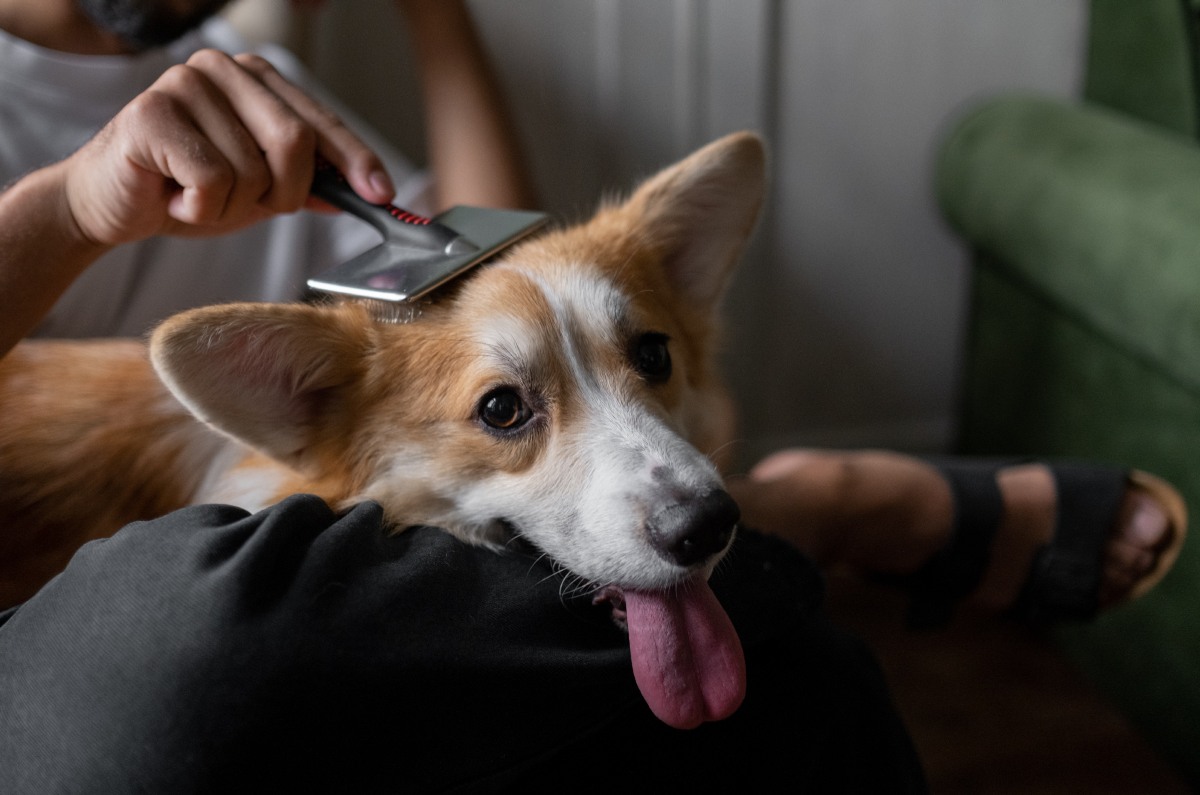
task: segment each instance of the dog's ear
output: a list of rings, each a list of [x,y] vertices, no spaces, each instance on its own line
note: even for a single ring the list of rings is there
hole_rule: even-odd
[[[759,136],[743,131],[721,138],[655,175],[638,187],[620,211],[632,213],[641,231],[642,238],[661,250],[668,280],[683,299],[698,309],[711,309],[723,295],[733,269],[753,229],[765,195],[765,149]]]
[[[170,318],[154,331],[150,344],[151,359],[160,377],[176,397],[202,421],[269,456],[302,470],[314,444],[318,423],[332,419],[326,415],[342,387],[354,381],[362,371],[368,343],[368,324],[352,322],[345,313],[299,304],[228,304],[195,309]]]

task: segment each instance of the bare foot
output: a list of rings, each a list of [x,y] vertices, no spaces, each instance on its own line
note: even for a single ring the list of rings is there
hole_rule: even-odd
[[[866,572],[905,573],[913,571],[949,541],[954,511],[952,490],[937,469],[922,460],[890,452],[833,452],[810,450],[789,450],[771,455],[755,466],[746,478],[730,482],[730,490],[741,506],[744,525],[786,537],[824,566],[843,565]],[[1057,501],[1053,474],[1042,464],[1005,467],[996,477],[1005,506],[987,569],[972,599],[982,607],[1000,612],[1013,604],[1026,580],[1036,551],[1051,540],[1056,524]],[[1171,563],[1163,557],[1173,537],[1172,511],[1177,508],[1163,503],[1172,498],[1152,483],[1131,482],[1104,550],[1099,603],[1101,609],[1130,597],[1154,570]]]

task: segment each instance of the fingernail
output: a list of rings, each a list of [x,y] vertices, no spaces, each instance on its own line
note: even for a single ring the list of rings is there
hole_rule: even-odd
[[[395,187],[391,179],[387,173],[381,170],[377,170],[370,173],[368,180],[372,188],[380,194],[389,198],[395,195]]]

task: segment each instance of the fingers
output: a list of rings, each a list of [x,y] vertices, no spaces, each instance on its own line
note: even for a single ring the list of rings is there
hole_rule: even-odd
[[[265,59],[252,55],[243,55],[236,58],[239,64],[253,74],[282,101],[310,125],[317,137],[317,151],[344,175],[359,195],[371,202],[382,203],[391,200],[395,194],[395,188],[380,158],[336,115],[279,74]]]
[[[192,109],[193,117],[205,138],[218,148],[232,174],[231,181],[217,180],[215,188],[227,190],[223,212],[239,214],[256,205],[270,212],[291,212],[304,204],[311,182],[318,133],[309,122],[237,60],[217,51],[205,50],[192,56],[177,80],[197,83],[187,88],[187,96],[205,95]]]
[[[207,135],[226,152],[238,178],[229,203],[236,210],[258,191],[257,202],[267,210],[286,213],[303,205],[310,191],[315,153],[319,153],[342,171],[358,193],[370,201],[385,202],[395,194],[380,158],[335,114],[280,75],[270,63],[256,55],[241,55],[234,58],[209,49],[195,54],[186,65],[199,73],[215,87],[220,97],[200,108],[211,113],[211,119],[198,112],[197,118]],[[231,112],[241,123],[230,128],[226,121]]]
[[[308,203],[317,152],[345,171],[353,187],[369,201],[384,202],[394,194],[380,159],[333,113],[286,80],[264,60],[255,56],[232,56],[206,49],[163,74],[152,86],[128,105],[73,161],[75,199],[72,203],[81,227],[97,239],[113,245],[157,233],[214,234],[246,226],[272,214],[292,212]]]
[[[145,139],[144,151],[149,162],[139,164],[176,183],[169,187],[168,215],[184,224],[206,226],[262,214],[257,205],[280,213],[294,208],[270,200],[274,180],[255,135],[241,121],[226,93],[203,72],[189,65],[172,68],[127,108],[126,132]]]

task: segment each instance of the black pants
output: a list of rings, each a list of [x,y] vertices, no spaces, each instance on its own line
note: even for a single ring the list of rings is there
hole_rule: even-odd
[[[500,554],[463,545],[438,530],[420,528],[389,536],[376,504],[365,503],[338,517],[316,498],[297,495],[256,516],[225,506],[198,506],[135,526],[81,549],[67,570],[21,607],[0,616],[0,792],[267,792],[569,791],[732,786],[743,792],[789,790],[828,792],[922,791],[923,775],[874,660],[860,642],[831,627],[820,613],[821,579],[811,563],[779,541],[744,532],[712,582],[739,632],[748,658],[748,696],[734,717],[690,731],[671,730],[651,716],[633,681],[626,638],[585,594],[576,594],[536,555],[515,550]]]

